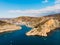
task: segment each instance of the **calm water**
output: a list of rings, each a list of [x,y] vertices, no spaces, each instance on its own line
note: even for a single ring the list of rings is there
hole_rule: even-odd
[[[31,30],[31,28],[24,26],[22,26],[22,29],[11,33],[8,33],[0,34],[0,45],[60,45],[59,41],[60,43],[60,32],[58,28],[57,31],[55,31],[48,36],[49,37],[44,37],[32,36],[29,37],[25,35],[26,32],[30,30]]]

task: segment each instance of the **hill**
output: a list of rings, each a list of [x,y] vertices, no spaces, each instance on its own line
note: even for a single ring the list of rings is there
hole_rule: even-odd
[[[27,17],[24,16],[15,18],[8,20],[6,20],[7,22],[18,25],[25,25],[31,27],[33,27],[31,28],[33,29],[25,34],[29,36],[32,35],[36,35],[43,36],[47,36],[48,33],[57,28],[60,28],[60,14],[52,14],[54,15],[50,15],[41,17],[29,17],[25,16]]]

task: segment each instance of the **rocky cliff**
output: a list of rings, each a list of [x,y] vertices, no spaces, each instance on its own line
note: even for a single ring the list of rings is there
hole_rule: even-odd
[[[25,34],[29,36],[34,35],[43,36],[47,36],[49,32],[52,32],[50,31],[57,29],[55,28],[60,28],[60,14],[56,14],[54,15],[44,16],[42,19],[44,20],[42,22],[38,22],[38,24],[34,27],[36,28],[34,28],[30,31]]]
[[[29,36],[34,35],[43,36],[47,36],[48,33],[53,30],[57,28],[60,28],[60,21],[56,19],[51,19],[47,20],[44,24],[41,25],[40,23],[38,27],[34,28],[30,31],[25,34]]]
[[[60,21],[60,14],[55,14],[53,15],[46,16],[40,17],[33,17],[23,16],[15,18],[9,20],[5,20],[8,22],[13,24],[22,25],[26,25],[30,27],[34,27],[40,23],[42,23],[42,24],[47,20],[52,18],[57,19],[59,19]]]
[[[29,36],[34,35],[43,36],[47,36],[48,33],[53,30],[57,28],[60,28],[60,14],[53,14],[55,15],[51,15],[40,17],[23,17],[25,16],[14,18],[15,19],[6,20],[7,22],[18,25],[25,25],[31,27],[33,27],[31,28],[33,29],[25,34]]]

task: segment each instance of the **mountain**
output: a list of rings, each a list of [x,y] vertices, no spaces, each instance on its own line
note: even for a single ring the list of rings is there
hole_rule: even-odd
[[[41,17],[32,17],[24,16],[15,18],[8,20],[4,20],[12,24],[19,25],[24,25],[28,26],[32,28],[33,29],[25,34],[28,36],[34,35],[43,36],[47,36],[49,32],[52,32],[50,31],[57,29],[55,28],[60,28],[60,14],[52,14],[54,15],[50,15]]]
[[[25,34],[29,36],[32,35],[36,35],[43,36],[47,36],[48,33],[56,29],[56,28],[60,28],[60,21],[57,19],[50,19],[48,20],[42,24],[40,22],[39,26],[38,24],[36,28],[34,28],[30,31]]]
[[[32,36],[36,35],[41,36],[47,36],[49,32],[53,31],[57,28],[60,28],[60,14],[56,14],[54,15],[44,16],[45,20],[44,18],[44,22],[43,20],[41,24],[40,22],[38,25],[35,25],[37,26],[30,31],[25,34],[29,36],[30,36],[34,35]],[[46,21],[46,19],[47,19],[47,20]]]
[[[0,20],[9,20],[13,18],[11,18],[0,18]]]
[[[39,21],[40,22],[43,22],[41,21],[45,18],[41,17],[31,17],[25,16],[27,17],[22,16],[24,17],[20,17],[14,18],[10,20],[4,20],[6,21],[13,24],[20,25],[25,25],[31,27],[33,27],[37,25]],[[43,19],[42,20],[42,18],[43,18]]]

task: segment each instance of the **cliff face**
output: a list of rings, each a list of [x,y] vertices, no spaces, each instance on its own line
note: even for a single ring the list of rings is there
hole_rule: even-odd
[[[57,28],[60,28],[60,24],[59,20],[55,19],[49,19],[49,20],[45,22],[45,23],[41,25],[40,26],[40,23],[38,27],[33,29],[30,31],[25,34],[29,36],[33,35],[46,36],[47,36],[48,33],[53,30]]]
[[[22,28],[19,26],[13,25],[15,24],[8,23],[4,21],[1,21],[0,19],[0,33],[12,31],[17,30]]]
[[[20,25],[25,25],[31,27],[33,27],[39,23],[37,22],[39,22],[43,19],[39,17],[40,18],[34,17],[18,17],[16,18],[11,19],[9,20],[4,20],[6,21],[13,24]]]
[[[47,36],[48,33],[53,30],[57,28],[60,28],[60,14],[55,14],[53,15],[46,16],[40,17],[18,17],[10,20],[6,20],[7,22],[18,25],[24,25],[34,28],[32,30],[26,33],[26,35],[30,36],[31,35],[36,35],[43,36]]]
[[[40,23],[42,23],[42,24],[47,20],[52,18],[55,19],[59,19],[60,21],[60,14],[54,14],[56,15],[52,15],[40,17],[29,17],[25,16],[24,18],[24,16],[15,18],[9,20],[5,20],[8,22],[14,24],[21,25],[25,25],[30,27],[34,27]]]
[[[54,14],[56,15],[45,16],[41,19],[43,19],[42,23],[41,21],[34,27],[36,28],[34,28],[30,31],[25,34],[29,36],[34,35],[43,36],[47,36],[49,32],[57,28],[60,28],[60,14]]]

